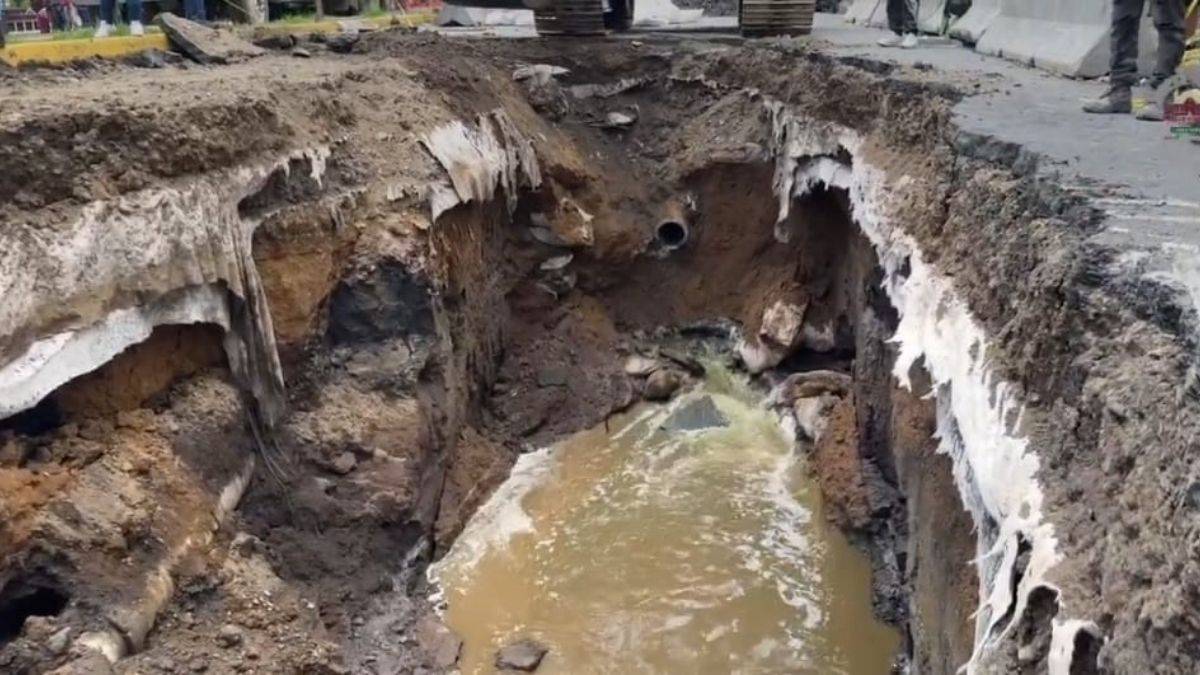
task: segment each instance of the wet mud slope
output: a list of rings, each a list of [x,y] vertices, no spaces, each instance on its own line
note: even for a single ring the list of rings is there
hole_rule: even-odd
[[[1111,254],[1084,242],[1097,218],[1085,200],[1060,190],[1030,152],[956,130],[949,109],[960,93],[920,72],[841,62],[797,43],[731,45],[681,40],[463,41],[388,32],[364,36],[348,52],[299,60],[280,52],[238,66],[19,72],[0,79],[1,163],[0,309],[0,667],[4,672],[449,672],[461,648],[427,602],[423,568],[444,551],[522,453],[594,425],[643,398],[660,400],[702,375],[688,350],[702,341],[754,376],[805,454],[834,520],[871,559],[875,612],[907,636],[896,664],[922,672],[1194,672],[1200,659],[1200,467],[1193,447],[1200,410],[1194,348],[1195,316],[1182,292],[1119,273]]]

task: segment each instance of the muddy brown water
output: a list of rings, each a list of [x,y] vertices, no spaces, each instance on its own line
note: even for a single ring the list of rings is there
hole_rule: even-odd
[[[520,638],[533,638],[550,649],[540,673],[887,673],[899,645],[899,634],[873,617],[870,604],[869,562],[823,519],[819,494],[777,420],[743,381],[719,370],[699,388],[667,406],[639,407],[544,450],[523,456],[508,480],[472,520],[445,558],[430,570],[442,597],[446,622],[464,639],[461,673],[492,673],[495,650]],[[662,428],[679,409],[701,396],[710,396],[729,426],[681,432]]]

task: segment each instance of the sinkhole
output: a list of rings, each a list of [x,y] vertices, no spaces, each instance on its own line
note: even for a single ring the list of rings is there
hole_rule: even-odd
[[[338,148],[297,152],[213,184],[197,179],[197,193],[146,218],[182,216],[171,227],[208,223],[217,233],[196,250],[235,253],[196,266],[230,278],[163,274],[180,288],[141,287],[112,297],[122,321],[110,335],[103,321],[50,336],[49,361],[58,384],[0,423],[0,478],[22,499],[0,541],[20,556],[43,543],[61,551],[67,587],[29,582],[2,596],[0,634],[20,667],[42,666],[27,619],[38,615],[137,667],[179,654],[220,665],[275,660],[304,673],[314,655],[349,672],[491,672],[504,667],[549,673],[800,672],[885,673],[914,664],[923,672],[950,672],[972,658],[979,591],[971,517],[962,508],[950,460],[936,451],[938,393],[920,361],[897,379],[899,317],[876,247],[853,217],[852,190],[831,180],[854,169],[848,150],[807,157],[805,188],[779,198],[781,163],[765,154],[768,138],[666,173],[659,155],[636,158],[615,134],[589,122],[540,136],[545,181],[520,183],[517,170],[450,161],[463,185],[502,180],[467,199],[446,185],[363,185],[377,156]],[[512,118],[491,110],[453,148],[510,161],[533,145],[513,142]],[[737,95],[728,118],[772,122],[758,96]],[[574,164],[580,158],[629,166],[627,175]],[[636,92],[651,120],[653,92]],[[888,272],[902,278],[912,271],[906,259]]]

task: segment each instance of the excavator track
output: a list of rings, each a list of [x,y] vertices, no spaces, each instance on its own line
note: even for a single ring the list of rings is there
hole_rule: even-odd
[[[811,34],[816,0],[742,0],[739,6],[739,25],[741,34],[747,37],[759,37],[783,35],[793,36]]]
[[[571,35],[575,36],[602,35],[606,33],[603,0],[555,0],[553,10],[535,11],[535,26],[538,34],[543,36],[556,35]]]

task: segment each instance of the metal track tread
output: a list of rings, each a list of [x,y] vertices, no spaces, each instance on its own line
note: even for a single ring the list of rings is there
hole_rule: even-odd
[[[809,35],[812,30],[816,0],[742,0],[739,4],[739,26],[742,35],[749,37],[758,37],[780,35]]]
[[[555,0],[553,11],[535,11],[535,27],[539,35],[605,35],[603,0]]]

